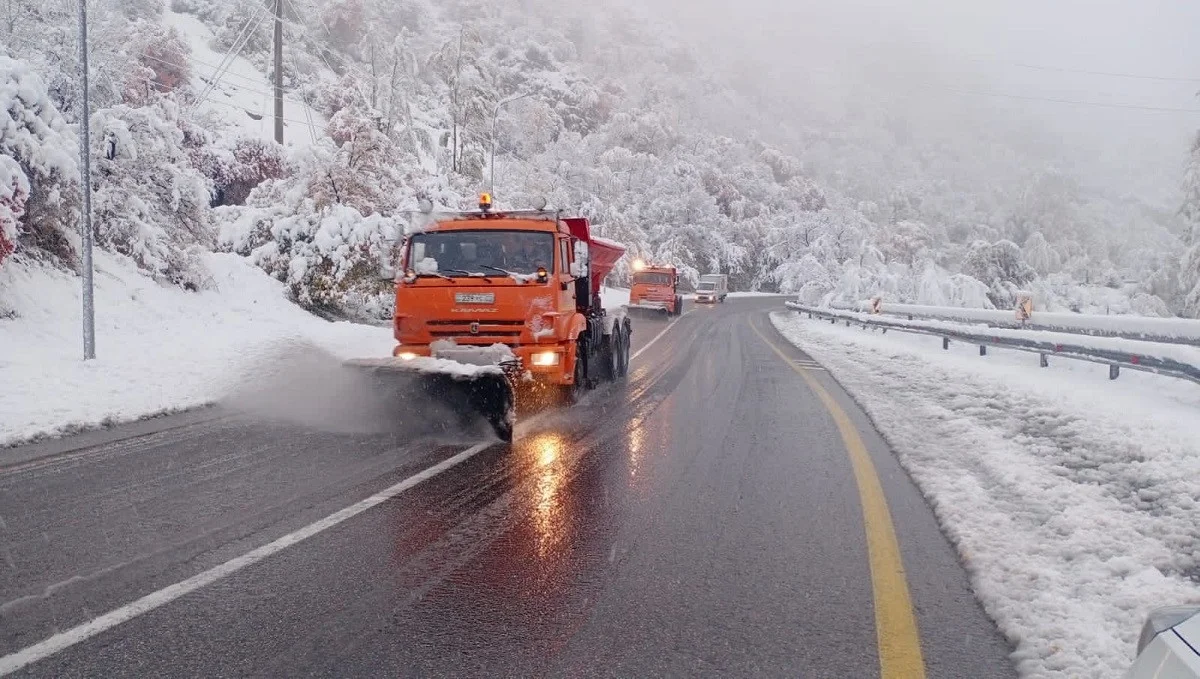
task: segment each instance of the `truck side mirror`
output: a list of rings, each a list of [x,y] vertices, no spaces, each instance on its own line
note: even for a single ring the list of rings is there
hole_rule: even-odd
[[[574,243],[574,261],[572,264],[570,273],[575,277],[580,278],[588,276],[588,260],[589,254],[588,245],[585,241],[577,240]]]
[[[381,281],[388,282],[394,282],[398,275],[398,268],[395,264],[398,258],[397,255],[401,254],[405,251],[407,244],[407,239],[401,243],[398,252],[394,246],[386,253],[381,256],[379,263],[378,276]],[[423,249],[423,244],[418,246]]]

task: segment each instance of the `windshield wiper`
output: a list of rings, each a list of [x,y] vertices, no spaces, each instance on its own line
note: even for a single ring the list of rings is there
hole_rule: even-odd
[[[516,272],[509,271],[504,269],[488,265],[481,264],[480,266],[503,274],[506,276],[519,276],[523,275]]]
[[[462,274],[474,278],[481,278],[490,283],[490,278],[485,274],[481,272],[474,272],[457,269],[443,269],[443,271]]]
[[[434,276],[449,281],[454,282],[453,278],[449,277],[435,271],[436,272],[428,272],[416,273],[416,277],[427,276]]]

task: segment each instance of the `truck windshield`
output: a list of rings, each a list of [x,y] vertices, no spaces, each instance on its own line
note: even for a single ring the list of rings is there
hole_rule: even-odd
[[[633,275],[633,282],[636,284],[659,285],[672,285],[672,275],[668,273],[654,272],[640,272]]]
[[[450,277],[461,277],[481,274],[496,276],[500,270],[521,274],[534,274],[539,267],[552,271],[554,246],[554,235],[548,232],[487,230],[483,231],[453,231],[431,232],[413,235],[408,265],[419,275],[434,274]]]
[[[710,282],[702,282],[697,286],[697,291],[704,292],[715,291],[715,284]]]

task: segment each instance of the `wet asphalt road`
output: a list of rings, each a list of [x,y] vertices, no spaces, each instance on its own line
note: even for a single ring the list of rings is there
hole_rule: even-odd
[[[851,464],[832,416],[803,381],[758,333],[804,364],[810,361],[775,333],[766,314],[782,306],[777,299],[742,299],[692,310],[647,348],[668,322],[635,318],[635,359],[628,382],[598,389],[573,408],[541,413],[521,423],[513,446],[495,444],[386,501],[241,570],[16,670],[15,677],[203,676],[708,676],[879,677],[872,583],[860,501]],[[0,452],[0,656],[7,656],[227,562],[367,498],[470,447],[477,440],[353,427],[322,431],[215,409]],[[830,391],[860,431],[882,484],[903,559],[928,677],[1014,677],[1008,647],[973,597],[964,571],[919,493],[857,407],[820,368],[807,368]]]

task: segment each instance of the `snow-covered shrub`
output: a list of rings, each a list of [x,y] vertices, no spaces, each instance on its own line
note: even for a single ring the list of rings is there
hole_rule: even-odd
[[[132,258],[139,267],[157,278],[189,287],[203,286],[206,276],[196,257],[195,248],[211,248],[214,240],[209,211],[210,183],[191,164],[183,146],[184,136],[177,122],[179,111],[171,100],[163,100],[151,106],[135,107],[121,105],[99,111],[92,116],[94,217],[97,245]]]
[[[11,179],[11,167],[14,162],[24,177],[18,184],[28,187],[19,236],[21,244],[33,250],[45,252],[67,263],[73,263],[78,239],[75,230],[78,216],[79,188],[76,138],[48,95],[45,85],[28,64],[0,54],[0,155],[12,159],[6,162]]]
[[[924,270],[917,284],[913,302],[924,305],[992,309],[996,308],[989,296],[990,290],[988,286],[966,274],[951,274],[929,263]]]
[[[0,155],[0,264],[15,250],[17,239],[19,222],[24,213],[30,189],[28,180],[16,161],[8,156]]]
[[[212,204],[216,206],[244,204],[254,188],[269,179],[280,179],[286,175],[286,156],[283,148],[275,143],[256,137],[241,136],[232,138],[226,137],[213,141],[206,139],[195,145],[188,144],[188,154],[192,164],[211,181],[213,190]]]
[[[282,201],[272,204],[260,197],[259,204],[238,208],[219,208],[218,213],[224,221],[219,234],[220,247],[243,255],[277,279],[287,284],[295,301],[311,310],[345,317],[383,319],[390,317],[393,308],[392,285],[377,276],[382,264],[389,262],[400,228],[395,220],[375,214],[365,217],[351,206],[336,204],[319,209],[313,200],[304,198],[290,205]],[[270,194],[270,181],[264,193]]]
[[[223,14],[228,4],[222,0],[170,0],[170,6],[173,11],[179,13],[186,13],[191,14],[206,21],[212,21]]]
[[[147,105],[164,94],[190,87],[191,67],[189,60],[190,48],[183,36],[176,29],[145,21],[136,21],[130,25],[126,43],[135,57],[126,67],[126,78],[122,94],[122,102],[134,106]]]
[[[1014,242],[1002,240],[993,243],[978,241],[973,243],[963,263],[963,272],[990,287],[989,298],[998,308],[1011,308],[1015,302],[1017,293],[1035,277],[1035,273],[1022,258],[1021,250]]]

